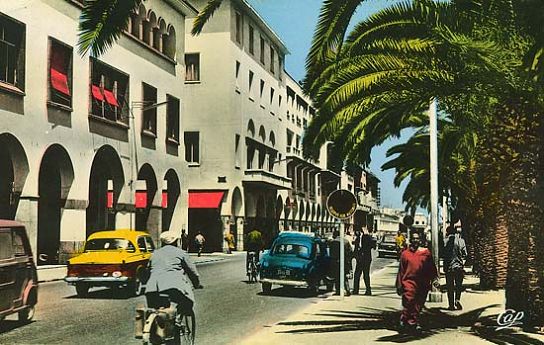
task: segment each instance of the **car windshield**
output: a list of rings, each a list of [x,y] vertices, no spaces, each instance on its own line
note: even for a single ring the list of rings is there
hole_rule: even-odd
[[[306,246],[298,244],[280,243],[274,246],[272,253],[275,255],[296,255],[300,257],[306,258],[310,258],[310,248]]]
[[[117,250],[122,249],[130,251],[134,251],[135,249],[134,245],[130,241],[126,239],[110,238],[101,238],[99,239],[93,239],[86,242],[85,247],[85,251],[100,251]]]
[[[388,235],[384,236],[383,242],[396,242],[396,237],[392,235]]]

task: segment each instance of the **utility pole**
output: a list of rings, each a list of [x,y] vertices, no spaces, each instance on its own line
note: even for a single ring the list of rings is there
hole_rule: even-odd
[[[430,192],[431,214],[431,229],[432,251],[433,258],[439,274],[440,270],[438,222],[438,144],[437,137],[438,133],[437,128],[437,103],[436,98],[433,98],[430,105],[429,112],[429,123],[430,145]],[[442,302],[442,294],[434,285],[430,295],[430,302]]]

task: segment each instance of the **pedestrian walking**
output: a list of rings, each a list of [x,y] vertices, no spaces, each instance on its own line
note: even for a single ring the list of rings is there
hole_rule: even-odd
[[[365,295],[372,295],[370,280],[370,268],[372,260],[372,250],[376,248],[376,239],[363,228],[362,230],[356,232],[355,243],[355,249],[354,254],[356,261],[356,266],[354,274],[353,290],[351,294],[357,295],[359,294],[359,290],[361,274],[363,275],[365,286]]]
[[[186,251],[188,251],[189,241],[189,239],[185,229],[183,229],[181,235],[181,248]]]
[[[420,236],[418,232],[412,231],[411,233],[409,246],[407,250],[402,251],[400,261],[396,284],[397,292],[402,298],[402,304],[403,308],[400,319],[401,332],[412,332],[419,333],[421,328],[418,322],[419,315],[424,305],[428,293],[431,288],[431,283],[435,280],[433,284],[439,284],[436,280],[437,274],[437,270],[434,264],[431,252],[426,248],[420,247]]]
[[[406,249],[406,238],[404,234],[400,231],[398,231],[397,234],[396,238],[397,252],[397,260],[400,260],[400,257],[403,250]]]
[[[233,252],[231,251],[235,249],[235,243],[234,236],[230,230],[229,230],[224,238],[227,243],[227,254],[231,254]]]
[[[333,233],[333,239],[330,243],[331,267],[330,267],[332,275],[335,279],[335,295],[340,295],[340,247],[341,243],[340,240],[339,231],[335,230]],[[349,278],[349,273],[351,270],[351,260],[353,256],[353,252],[351,250],[351,246],[348,240],[344,238],[344,274],[345,272],[344,283],[345,295],[350,297]]]
[[[460,233],[451,225],[446,230],[447,236],[445,240],[444,249],[444,268],[446,280],[447,292],[448,296],[449,310],[461,310],[462,308],[460,301],[463,288],[462,285],[464,277],[464,261],[467,256],[467,251],[465,242]]]
[[[197,249],[198,255],[200,258],[203,249],[204,247],[205,239],[201,232],[199,231],[195,237],[194,241]]]

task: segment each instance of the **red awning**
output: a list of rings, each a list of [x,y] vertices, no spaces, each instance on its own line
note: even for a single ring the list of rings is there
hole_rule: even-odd
[[[119,105],[115,96],[112,91],[110,91],[106,89],[104,89],[104,95],[107,102],[111,105],[117,107],[119,107]]]
[[[104,97],[99,86],[93,85],[91,86],[91,90],[93,98],[99,101],[104,101]]]
[[[198,208],[202,209],[205,208],[218,208],[220,204],[223,197],[224,193],[223,191],[213,192],[197,192],[189,191],[189,208],[194,208],[192,209]]]

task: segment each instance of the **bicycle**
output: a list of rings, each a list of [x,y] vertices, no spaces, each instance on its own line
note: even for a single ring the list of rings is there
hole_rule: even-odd
[[[146,307],[140,306],[136,308],[135,331],[135,337],[141,339],[144,345],[151,344],[163,344],[180,345],[182,344],[193,345],[196,333],[196,318],[193,310],[188,311],[184,311],[183,315],[179,316],[177,309],[171,305],[168,294],[159,294],[158,300],[154,303],[154,307]]]
[[[247,274],[249,283],[257,282],[258,281],[257,277],[258,273],[259,264],[257,261],[257,253],[252,251],[251,251],[249,252],[248,253],[248,267]]]

